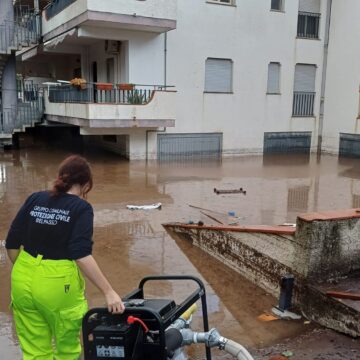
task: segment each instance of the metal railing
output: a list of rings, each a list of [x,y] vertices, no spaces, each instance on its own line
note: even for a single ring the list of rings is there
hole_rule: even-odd
[[[0,114],[0,133],[7,134],[12,134],[16,130],[23,131],[26,126],[34,126],[35,123],[40,121],[44,112],[43,91],[37,87],[38,86],[25,84],[22,89],[22,93],[19,98],[17,105],[7,108],[3,108]],[[18,95],[19,97],[19,90]]]
[[[83,88],[70,85],[52,86],[49,87],[49,101],[55,103],[99,103],[122,104],[144,105],[150,102],[153,96],[155,90],[163,90],[168,88],[171,86],[151,85],[134,85],[133,89],[125,90],[112,84],[105,84],[108,86],[103,86],[100,84],[92,84],[87,83]]]
[[[293,99],[293,106],[292,115],[295,116],[313,116],[314,112],[314,106],[315,92],[294,92]]]
[[[319,33],[320,15],[322,15],[318,13],[304,12],[300,12],[299,11],[298,16],[297,36],[301,38],[312,38],[316,39],[319,38]]]
[[[16,51],[23,47],[38,43],[41,35],[39,15],[32,13],[22,18],[19,18],[15,21],[6,21],[0,25],[0,52],[5,53],[9,53],[12,51]]]
[[[50,19],[62,11],[67,7],[76,1],[77,0],[53,0],[44,8],[46,19],[48,20]]]

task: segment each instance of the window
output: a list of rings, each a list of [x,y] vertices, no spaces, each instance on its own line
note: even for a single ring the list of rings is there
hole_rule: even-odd
[[[319,36],[320,11],[320,0],[300,0],[299,4],[298,23],[297,36],[301,38],[308,38],[317,39]]]
[[[297,64],[295,70],[294,88],[293,107],[293,116],[313,116],[315,93],[315,86],[316,66],[307,64]]]
[[[207,58],[205,66],[205,92],[232,93],[232,71],[233,63],[231,59],[223,59]]]
[[[280,94],[280,63],[276,62],[270,62],[268,66],[268,74],[267,93],[270,94]]]
[[[283,11],[283,0],[271,0],[271,10],[279,11]]]
[[[235,0],[209,0],[206,2],[217,3],[222,4],[235,5]]]

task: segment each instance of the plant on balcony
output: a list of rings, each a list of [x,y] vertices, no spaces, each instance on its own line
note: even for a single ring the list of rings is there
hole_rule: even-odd
[[[145,94],[142,94],[138,92],[135,90],[130,93],[127,98],[129,103],[132,104],[138,105],[139,104],[144,104],[146,99]]]
[[[85,89],[86,87],[86,80],[82,78],[75,78],[71,80],[70,79],[70,84],[74,87],[78,88],[79,90],[81,89]]]
[[[134,90],[135,85],[131,83],[120,83],[122,84],[117,84],[119,90],[130,91],[130,90]]]
[[[112,90],[113,88],[113,84],[111,83],[96,83],[95,86],[96,84],[96,89],[99,90]]]

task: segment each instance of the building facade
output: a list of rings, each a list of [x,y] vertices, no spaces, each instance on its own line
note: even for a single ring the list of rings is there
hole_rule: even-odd
[[[360,26],[356,16],[360,13],[360,1],[348,0],[345,5],[341,0],[141,0],[59,0],[35,4],[41,17],[41,36],[37,43],[10,53],[17,58],[16,72],[21,79],[41,88],[44,101],[43,125],[56,123],[77,126],[86,142],[107,148],[131,159],[166,159],[200,156],[218,157],[251,154],[323,151],[348,155],[360,155],[360,132],[357,125],[359,119],[360,49]],[[17,103],[16,115],[30,96],[21,95]],[[6,0],[9,8],[13,1]]]

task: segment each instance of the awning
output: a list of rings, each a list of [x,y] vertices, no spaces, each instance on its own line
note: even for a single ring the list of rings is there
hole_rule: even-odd
[[[51,49],[55,48],[58,44],[62,43],[65,39],[65,38],[73,36],[76,32],[77,34],[77,28],[74,28],[70,30],[44,43],[44,49],[46,52],[46,49]]]

